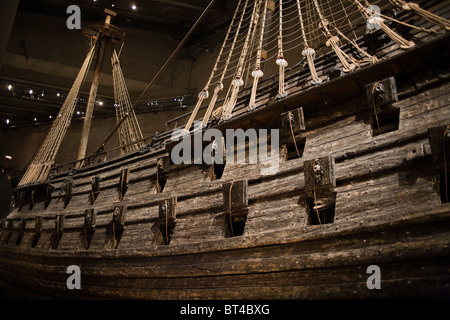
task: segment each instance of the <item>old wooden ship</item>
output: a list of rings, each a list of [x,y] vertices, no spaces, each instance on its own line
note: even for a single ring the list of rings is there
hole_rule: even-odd
[[[450,138],[449,51],[450,7],[448,1],[399,1],[327,0],[288,1],[240,0],[213,71],[193,111],[168,123],[167,129],[145,144],[142,140],[119,68],[115,83],[122,108],[117,117],[123,155],[103,162],[104,150],[86,158],[83,151],[74,163],[58,166],[52,164],[59,139],[70,119],[79,86],[95,54],[102,50],[101,41],[95,42],[60,113],[65,122],[53,126],[46,141],[15,191],[15,208],[2,223],[0,246],[0,279],[12,290],[20,290],[36,298],[111,299],[296,299],[450,297],[450,215],[449,192]],[[267,164],[221,162],[176,164],[170,156],[175,144],[171,136],[178,130],[193,134],[215,128],[224,134],[227,129],[279,129],[279,167],[274,173],[262,173]],[[120,31],[108,19],[86,32],[95,38],[122,42]],[[68,266],[79,266],[81,289],[68,288]],[[370,265],[379,268],[380,282],[378,288],[370,287]],[[249,152],[258,146],[248,141],[236,147]],[[119,66],[118,55],[113,54],[112,64]],[[276,137],[270,135],[263,143],[267,144]]]

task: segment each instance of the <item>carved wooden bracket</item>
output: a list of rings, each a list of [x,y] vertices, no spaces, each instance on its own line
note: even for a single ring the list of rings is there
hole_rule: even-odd
[[[321,158],[310,160],[304,162],[305,191],[309,197],[314,197],[314,191],[316,192],[316,196],[325,196],[328,194],[335,192],[336,182],[334,171],[335,162],[334,157],[330,156],[326,156]]]
[[[130,168],[128,168],[122,170],[120,176],[119,185],[118,190],[119,188],[119,200],[122,200],[128,188],[128,186],[130,175]]]
[[[89,197],[89,200],[92,206],[94,204],[100,192],[100,177],[98,176],[96,176],[92,178],[91,185],[91,193]]]
[[[43,230],[43,220],[42,216],[36,216],[35,219],[35,229],[34,233],[39,235],[42,234]]]
[[[247,195],[248,181],[246,180],[241,180],[228,183],[222,185],[223,197],[223,204],[225,212],[226,212],[225,217],[226,224],[228,227],[229,233],[232,237],[241,235],[244,233],[245,225],[248,213],[248,193]]]
[[[292,135],[293,130],[294,135],[300,134],[300,133],[305,131],[306,129],[304,116],[303,109],[301,106],[300,108],[290,111],[281,114],[281,122],[282,134],[285,135]],[[291,123],[292,125],[292,131],[291,130]]]
[[[120,227],[124,227],[125,225],[126,215],[127,207],[123,205],[121,206],[116,206],[114,209],[113,214],[113,218],[112,218],[114,225]]]
[[[55,221],[55,226],[54,231],[52,236],[51,245],[52,249],[56,250],[62,237],[64,229],[64,223],[65,219],[64,215],[57,215]]]
[[[368,104],[372,110],[374,103],[376,108],[381,108],[389,106],[393,103],[398,101],[397,89],[395,79],[394,77],[390,77],[367,85],[365,86]]]
[[[44,208],[46,209],[50,203],[52,199],[52,195],[54,188],[55,187],[49,186],[48,186],[45,191],[45,193]]]
[[[170,159],[169,155],[164,157],[160,158],[157,160],[156,167],[157,172],[156,177],[156,183],[157,193],[158,193],[162,192],[166,183],[167,179],[167,175],[169,172],[170,163]]]
[[[127,207],[124,205],[118,205],[120,206],[115,206],[113,212],[111,226],[111,235],[110,244],[113,249],[116,249],[118,246],[125,228],[125,224]]]
[[[71,180],[72,181],[67,181],[66,188],[65,186],[64,204],[64,208],[66,208],[70,201],[72,197],[73,189],[73,181]]]
[[[176,216],[177,201],[177,197],[172,197],[167,199],[160,202],[159,205],[159,215],[158,219],[161,224],[173,225],[175,224]]]
[[[95,209],[86,209],[84,215],[84,227],[88,230],[90,230],[95,229],[96,221],[96,214],[94,210]]]
[[[248,194],[247,196],[248,180],[239,180],[241,181],[236,181],[228,183],[222,185],[223,199],[223,203],[224,209],[228,212],[231,206],[231,212],[238,212],[243,210],[247,208],[248,204]]]
[[[58,215],[56,216],[55,225],[55,232],[62,235],[64,230],[64,226],[65,216],[63,215]]]

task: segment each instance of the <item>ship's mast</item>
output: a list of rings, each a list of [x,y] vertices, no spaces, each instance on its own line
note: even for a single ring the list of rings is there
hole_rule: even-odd
[[[77,160],[85,159],[91,125],[93,113],[96,100],[100,75],[105,55],[105,47],[118,39],[123,40],[123,33],[121,33],[119,29],[111,25],[111,18],[116,16],[116,13],[108,9],[105,9],[106,18],[105,19],[104,25],[89,25],[84,31],[85,35],[96,40],[97,50],[97,57],[94,74],[90,90],[81,137]],[[81,166],[82,162],[78,162],[78,166]]]

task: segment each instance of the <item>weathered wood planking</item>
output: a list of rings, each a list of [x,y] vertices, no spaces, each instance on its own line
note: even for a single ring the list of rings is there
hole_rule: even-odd
[[[156,189],[156,161],[167,153],[163,150],[129,156],[116,161],[81,169],[74,174],[74,191],[68,206],[64,208],[64,194],[57,195],[65,180],[65,174],[58,174],[52,182],[56,188],[54,197],[46,209],[40,202],[31,209],[14,210],[8,217],[13,227],[2,231],[0,242],[0,275],[45,296],[169,299],[272,299],[428,296],[449,292],[450,204],[440,204],[435,170],[432,165],[427,130],[431,126],[450,123],[450,83],[443,84],[395,103],[394,107],[399,109],[399,130],[372,137],[371,109],[364,94],[353,94],[338,101],[325,98],[321,104],[304,106],[306,131],[300,135],[307,140],[303,158],[281,162],[277,174],[264,176],[261,172],[262,165],[226,164],[222,179],[210,180],[210,167],[197,165],[170,166],[165,189],[159,194]],[[304,161],[325,156],[335,156],[336,197],[334,223],[321,225],[310,225],[304,174]],[[243,236],[230,237],[226,230],[226,211],[223,205],[222,184],[244,179],[248,181],[248,211]],[[179,198],[172,240],[168,246],[160,241],[159,202],[173,196]],[[127,214],[119,245],[113,250],[112,241],[113,208],[118,205],[126,206]],[[366,266],[377,263],[383,270],[383,292],[369,291],[366,286]],[[66,267],[70,264],[82,265],[83,291],[68,292],[65,282],[67,278]],[[98,217],[89,250],[82,244],[85,208],[93,208]],[[57,249],[51,249],[55,234],[55,218],[61,214],[65,215],[64,230]],[[119,198],[118,187],[121,170],[130,168],[129,184],[123,200]],[[288,92],[293,93],[301,90],[308,73],[288,80]],[[32,248],[36,216],[43,216],[43,230],[36,247]],[[100,192],[93,205],[89,201],[93,176],[100,176]],[[262,105],[272,101],[273,93],[267,93],[257,100]],[[281,127],[280,119],[267,118],[265,125]],[[244,103],[237,108],[235,116],[245,115]],[[26,227],[21,234],[22,219],[26,219]],[[381,50],[395,51],[388,45]]]
[[[342,284],[354,289],[348,297],[354,297],[362,293],[367,295],[367,288],[357,285],[365,275],[364,265],[376,259],[385,271],[384,266],[392,265],[384,275],[388,289],[390,281],[397,279],[407,279],[411,276],[430,280],[437,273],[443,274],[446,264],[443,259],[439,265],[431,259],[426,260],[417,273],[417,262],[413,261],[408,266],[408,259],[417,258],[417,254],[424,254],[423,247],[425,242],[428,249],[426,255],[436,259],[447,251],[441,244],[448,243],[447,225],[434,228],[434,235],[418,235],[413,230],[422,228],[417,225],[409,226],[411,232],[390,233],[389,242],[406,244],[401,246],[393,246],[386,243],[386,234],[359,232],[360,238],[340,237],[337,242],[327,240],[315,242],[313,246],[309,243],[301,242],[296,250],[292,251],[297,245],[274,247],[271,251],[263,247],[253,252],[251,248],[215,253],[211,255],[180,256],[185,261],[183,265],[177,265],[175,257],[160,257],[153,262],[142,258],[140,267],[130,269],[126,267],[130,260],[116,260],[114,267],[108,267],[108,261],[94,262],[93,257],[81,263],[85,272],[83,276],[90,285],[83,288],[83,295],[102,296],[106,287],[116,287],[110,293],[109,297],[120,298],[138,298],[134,289],[139,281],[139,286],[144,292],[148,291],[144,297],[158,299],[155,294],[163,289],[170,290],[162,296],[169,298],[181,297],[179,290],[186,292],[185,286],[190,287],[188,291],[199,290],[199,294],[205,298],[211,293],[208,289],[234,290],[237,298],[249,287],[253,289],[248,298],[266,298],[265,286],[278,287],[280,296],[292,297],[292,285],[286,286],[286,279],[296,279],[296,272],[299,276],[294,285],[302,287],[308,297],[324,298],[329,297],[329,292],[317,292],[311,289],[329,282],[333,279],[342,279]],[[37,257],[38,261],[35,265],[25,262],[21,263],[14,259],[2,259],[1,267],[5,267],[5,262],[21,268],[8,268],[25,273],[19,278],[34,276],[56,286],[59,280],[63,292],[65,267],[53,264],[52,259],[45,258],[48,264],[44,266],[39,262],[41,258]],[[353,265],[360,271],[352,274],[358,278],[353,278],[348,270]],[[47,286],[40,283],[36,287],[43,292]],[[282,259],[277,258],[280,252],[290,253]],[[171,272],[176,278],[178,283],[171,283]],[[165,284],[162,284],[158,273],[165,276]],[[202,275],[209,278],[203,278],[203,282],[195,279]],[[315,254],[327,248],[327,254]],[[276,270],[290,270],[277,275]],[[443,283],[449,280],[444,278],[436,282]],[[421,283],[416,279],[412,285],[416,286]],[[399,264],[392,263],[397,259],[403,262]],[[255,280],[260,284],[265,284],[255,286]],[[385,290],[389,294],[393,294],[391,290]],[[220,295],[214,297],[225,298]],[[51,292],[50,285],[47,291]],[[213,277],[220,274],[219,278]]]

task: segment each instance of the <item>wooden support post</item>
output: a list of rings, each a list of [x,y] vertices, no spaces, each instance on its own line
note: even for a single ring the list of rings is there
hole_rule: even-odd
[[[450,160],[450,138],[448,134],[450,131],[450,125],[442,125],[444,126],[433,127],[428,129],[429,140],[432,154],[433,163],[437,171],[445,170],[446,165]],[[446,168],[450,169],[450,165]]]
[[[73,187],[73,180],[69,181],[68,180],[65,189],[64,204],[64,208],[66,208],[70,201],[72,197]]]
[[[125,225],[126,215],[127,207],[122,205],[123,206],[117,206],[114,208],[113,215],[113,222],[115,225],[116,226],[124,227]]]
[[[168,245],[172,239],[176,222],[177,197],[172,197],[167,199],[160,202],[159,205],[159,214],[158,219],[160,227],[160,241],[159,239],[160,244]]]
[[[125,228],[125,224],[127,208],[127,207],[123,205],[121,206],[117,206],[114,208],[111,225],[112,228],[111,247],[115,249],[118,247],[120,241]]]
[[[91,188],[92,190],[89,199],[91,205],[93,205],[95,202],[100,192],[100,177],[98,176],[96,176],[92,178],[91,184]]]
[[[166,156],[161,158],[160,157],[157,161],[156,166],[156,185],[157,193],[161,193],[163,190],[167,181],[167,174],[169,173],[170,161],[170,156]]]
[[[36,216],[35,219],[35,229],[34,233],[40,235],[42,233],[43,229],[43,220],[42,216]]]
[[[52,236],[51,247],[54,250],[56,250],[63,235],[64,227],[64,223],[65,219],[64,215],[57,215],[55,221],[55,225],[54,232]]]
[[[96,214],[94,210],[93,208],[85,210],[84,225],[84,227],[88,230],[90,230],[95,229],[96,221]]]
[[[119,192],[119,200],[123,200],[123,198],[128,188],[128,186],[130,175],[130,168],[126,168],[128,169],[123,169],[121,172],[119,183],[119,188],[118,186]]]
[[[32,191],[31,189],[30,196],[30,205],[29,209],[31,210],[37,202],[37,189],[33,189]]]
[[[55,226],[55,230],[56,232],[61,234],[62,235],[64,229],[64,225],[65,217],[64,215],[57,215],[56,217]]]
[[[93,236],[95,232],[96,218],[96,214],[94,210],[95,209],[87,209],[86,211],[85,209],[84,224],[83,229],[81,235],[82,247],[86,250],[88,249],[91,243]]]
[[[26,228],[26,221],[25,219],[21,219],[20,221],[19,219],[18,230],[18,236],[16,240],[16,245],[20,245],[22,239]]]
[[[52,199],[52,195],[54,188],[53,186],[48,186],[45,191],[45,193],[44,208],[46,209],[50,203]]]
[[[172,197],[167,199],[160,202],[159,205],[159,215],[158,219],[161,224],[174,225],[175,223],[176,215],[177,201],[177,197]]]

